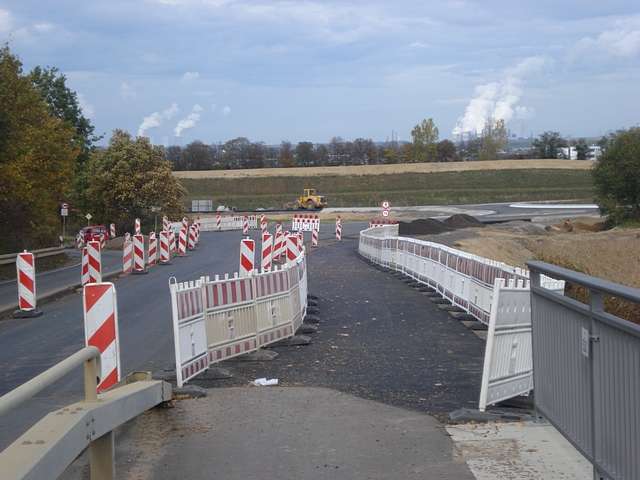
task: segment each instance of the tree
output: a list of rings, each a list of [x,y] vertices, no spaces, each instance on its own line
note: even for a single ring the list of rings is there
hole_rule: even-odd
[[[507,144],[508,135],[504,120],[500,119],[494,122],[490,117],[486,122],[481,135],[480,140],[481,140],[478,155],[478,160],[494,160],[498,157],[498,152],[503,149]]]
[[[457,150],[455,145],[452,141],[445,139],[436,144],[436,162],[448,162],[457,161],[458,157]]]
[[[358,138],[353,141],[351,154],[352,158],[352,163],[360,165],[366,165],[375,162],[376,152],[375,145],[371,139]]]
[[[294,161],[293,157],[292,144],[287,141],[282,141],[281,143],[279,155],[279,166],[285,168],[289,168],[294,166]]]
[[[314,147],[313,143],[309,142],[299,142],[295,149],[295,154],[296,162],[297,166],[305,166],[303,167],[312,166],[314,163],[315,158],[314,151]]]
[[[5,46],[0,49],[0,213],[0,230],[6,233],[0,237],[0,250],[11,252],[24,248],[30,249],[54,245],[60,229],[59,204],[67,198],[71,186],[74,162],[79,153],[74,130],[69,124],[51,115],[47,105],[27,75],[23,74],[22,62]]]
[[[66,78],[57,68],[36,66],[29,74],[30,79],[47,104],[50,114],[62,120],[68,124],[75,130],[74,143],[78,151],[74,167],[73,202],[76,206],[82,206],[85,202],[84,194],[88,183],[85,169],[86,163],[95,144],[101,137],[95,135],[95,129],[91,122],[83,113],[79,103],[77,94],[66,86]]]
[[[640,127],[635,127],[628,130],[618,132],[612,136],[607,145],[607,149],[600,158],[593,171],[594,181],[597,193],[597,201],[603,213],[607,214],[611,223],[616,224],[631,219],[640,221]]]
[[[223,162],[226,168],[235,169],[246,168],[245,161],[249,156],[249,150],[251,142],[245,137],[238,137],[226,142],[223,147]]]
[[[182,149],[181,156],[181,162],[184,166],[183,170],[208,170],[213,169],[215,160],[213,152],[210,146],[200,141],[196,140],[187,145]]]
[[[438,140],[439,134],[438,128],[432,118],[425,119],[419,124],[415,126],[411,132],[413,143],[413,161],[418,162],[423,162],[434,161],[436,156],[436,147],[435,145]]]
[[[327,165],[329,152],[327,146],[323,144],[321,144],[316,146],[315,151],[316,164],[322,166],[323,166]]]
[[[256,143],[250,143],[248,150],[246,154],[245,163],[246,168],[264,168],[265,147],[263,143],[258,142]]]
[[[567,142],[558,132],[546,131],[533,141],[532,144],[538,158],[557,158],[560,148],[567,146]]]
[[[115,222],[120,231],[133,228],[133,218],[140,218],[149,224],[152,220],[151,206],[160,207],[162,213],[174,218],[180,216],[183,211],[182,199],[185,193],[184,189],[172,174],[171,164],[167,161],[162,147],[152,145],[147,137],[132,138],[130,134],[121,130],[115,130],[106,149],[98,150],[91,155],[88,166],[92,181],[88,189],[89,212],[94,216],[97,222]]]
[[[579,138],[575,144],[575,147],[577,155],[577,159],[580,160],[586,160],[589,152],[589,146],[584,138]]]

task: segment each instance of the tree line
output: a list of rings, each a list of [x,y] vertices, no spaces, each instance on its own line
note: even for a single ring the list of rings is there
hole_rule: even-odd
[[[61,232],[62,221],[60,209],[63,202],[70,205],[67,233],[86,223],[85,214],[92,214],[91,223],[116,223],[119,230],[132,229],[134,218],[139,217],[149,225],[156,210],[175,216],[182,214],[182,198],[185,192],[173,176],[163,148],[151,145],[147,138],[134,138],[125,132],[116,129],[106,148],[97,148],[98,137],[90,120],[82,114],[76,93],[67,87],[65,76],[53,67],[37,67],[25,73],[21,60],[5,45],[0,48],[0,228],[3,233],[0,237],[0,254],[55,245]]]

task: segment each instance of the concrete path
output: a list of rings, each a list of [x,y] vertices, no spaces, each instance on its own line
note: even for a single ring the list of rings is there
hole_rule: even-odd
[[[250,480],[277,479],[283,480],[426,479],[453,480],[474,480],[464,461],[455,455],[452,442],[438,422],[428,415],[358,398],[332,390],[318,388],[243,387],[211,390],[208,398],[179,401],[175,409],[153,411],[133,423],[117,441],[117,478],[125,480],[201,479]],[[86,478],[86,459],[81,460],[66,472],[65,479]]]

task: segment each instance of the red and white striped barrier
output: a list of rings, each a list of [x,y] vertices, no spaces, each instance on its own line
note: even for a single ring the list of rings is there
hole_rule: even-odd
[[[76,236],[76,248],[79,249],[84,248],[85,244],[83,235],[80,233],[79,232]]]
[[[111,283],[87,284],[83,290],[83,306],[84,316],[85,346],[96,346],[100,351],[100,376],[97,388],[97,393],[108,389],[118,383],[120,379],[120,360],[117,304],[115,286]]]
[[[299,253],[299,249],[298,245],[299,239],[298,235],[293,233],[286,236],[286,248],[287,264],[291,264],[295,263]]]
[[[133,273],[139,274],[142,273],[146,273],[145,259],[144,244],[144,238],[142,234],[133,235]]]
[[[271,269],[272,265],[273,236],[269,232],[262,233],[261,266],[262,271]]]
[[[342,233],[341,217],[338,216],[336,219],[336,229],[335,227],[336,240],[341,241]]]
[[[147,263],[149,267],[155,266],[157,262],[158,254],[158,243],[157,238],[155,232],[150,232],[149,235],[148,254]]]
[[[385,219],[379,220],[381,219],[371,219],[369,223],[369,228],[373,228],[380,227],[387,225],[394,225],[398,223],[396,220]]]
[[[111,223],[110,226],[110,238],[112,239],[116,238],[116,227],[114,223]]]
[[[123,273],[128,274],[132,272],[133,266],[133,244],[129,236],[129,239],[125,239],[123,246]]]
[[[129,232],[126,232],[124,236],[124,241],[127,242],[131,241],[131,236]]]
[[[242,222],[243,221],[242,225],[242,229],[243,235],[248,235],[249,231],[249,225],[248,218],[247,216],[243,216]]]
[[[220,213],[217,213],[216,216],[216,229],[219,231],[221,231],[221,224],[222,218]]]
[[[100,283],[102,280],[101,257],[101,250],[99,241],[90,241],[87,243],[88,261],[89,283]]]
[[[319,236],[319,232],[317,229],[313,229],[312,232],[312,247],[318,247]]]
[[[83,286],[89,283],[89,275],[88,252],[86,247],[82,249],[81,273],[81,285]]]
[[[101,249],[102,250],[104,250],[106,248],[106,244],[107,238],[106,234],[99,234],[99,238]]]
[[[170,264],[171,261],[170,238],[169,232],[165,231],[160,231],[160,256],[159,265],[165,265]]]
[[[255,261],[255,244],[254,240],[250,239],[242,239],[240,249],[240,264],[239,273],[241,277],[249,276],[254,269]]]
[[[188,239],[188,243],[187,245],[189,250],[194,250],[196,245],[196,229],[195,225],[192,224],[189,229]]]
[[[177,245],[175,237],[175,234],[173,230],[170,230],[168,234],[169,236],[170,254],[173,255],[177,253]]]
[[[19,317],[28,317],[37,316],[41,314],[36,308],[36,286],[35,263],[35,256],[31,253],[26,251],[19,253],[16,257],[17,282],[18,286],[18,304],[19,310],[15,312],[14,316]]]
[[[141,233],[141,222],[139,218],[136,218],[135,220],[134,233],[136,235],[140,235]]]
[[[292,231],[311,231],[314,229],[320,230],[320,222],[318,214],[294,214],[292,221]]]
[[[164,231],[168,231],[170,228],[170,224],[169,220],[167,216],[163,216],[162,221],[162,226],[163,224],[162,230]]]
[[[299,250],[304,244],[304,235],[303,231],[299,231],[297,232],[298,238],[298,244]]]
[[[262,234],[267,233],[268,223],[268,222],[265,215],[261,213],[260,218],[260,224],[261,232]]]
[[[186,255],[187,247],[187,230],[184,226],[180,231],[179,233],[178,244],[178,256],[184,256]]]
[[[187,229],[188,229],[189,225],[189,222],[187,217],[183,217],[182,222],[182,228]]]

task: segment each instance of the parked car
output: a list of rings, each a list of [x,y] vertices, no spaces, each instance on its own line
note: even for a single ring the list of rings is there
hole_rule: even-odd
[[[109,236],[109,233],[105,225],[93,225],[91,226],[84,227],[80,230],[79,234],[82,238],[85,243],[94,239],[94,235],[99,236],[100,234],[104,234],[108,240]]]

